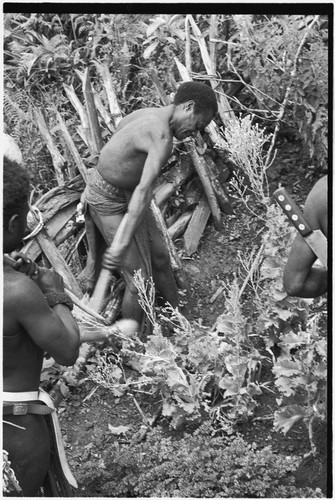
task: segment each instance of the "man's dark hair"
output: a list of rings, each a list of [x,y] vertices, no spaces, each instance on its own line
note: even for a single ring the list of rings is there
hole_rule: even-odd
[[[199,113],[206,112],[212,110],[214,117],[218,110],[218,106],[214,91],[208,86],[204,84],[196,82],[185,82],[180,85],[175,96],[174,100],[174,104],[177,105],[181,104],[190,100],[194,100],[195,104],[194,108],[194,112],[198,114]]]
[[[16,162],[4,157],[3,160],[3,221],[6,226],[11,218],[14,214],[20,214],[23,210],[28,199],[29,193],[29,175],[27,171]]]

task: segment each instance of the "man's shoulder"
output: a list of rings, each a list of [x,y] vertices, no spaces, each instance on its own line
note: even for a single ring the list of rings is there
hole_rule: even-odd
[[[144,109],[137,110],[133,112],[122,120],[120,123],[120,129],[127,126],[136,127],[139,133],[147,130],[154,131],[159,131],[168,129],[168,122],[166,118],[166,113],[164,112],[164,108],[142,108]]]
[[[324,176],[317,181],[312,188],[309,193],[306,199],[306,205],[308,204],[312,206],[316,209],[321,208],[327,205],[328,191],[328,176]]]
[[[304,210],[304,214],[311,225],[312,225],[313,229],[316,229],[320,227],[323,228],[327,225],[328,203],[328,177],[324,176],[316,182],[310,191],[306,199]]]
[[[37,285],[33,281],[33,280],[24,274],[14,270],[7,273],[5,272],[3,277],[4,285],[4,292],[5,290],[4,298],[12,298],[14,297],[18,304],[22,300],[24,301],[27,297],[34,293],[36,290]]]

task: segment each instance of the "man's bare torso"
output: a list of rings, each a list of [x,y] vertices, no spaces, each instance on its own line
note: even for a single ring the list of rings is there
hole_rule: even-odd
[[[4,271],[4,297],[3,310],[4,314],[3,325],[3,349],[4,353],[3,366],[3,384],[4,390],[12,392],[38,390],[40,378],[40,373],[42,365],[44,352],[32,340],[27,333],[17,321],[17,309],[24,310],[24,301],[21,296],[29,292],[27,285],[29,282],[28,278],[14,270],[6,268]],[[25,314],[29,314],[28,310]]]
[[[112,184],[126,190],[133,191],[140,181],[144,165],[147,158],[148,150],[153,134],[159,134],[168,139],[168,145],[166,153],[166,161],[169,157],[172,150],[172,136],[169,126],[169,114],[167,108],[149,108],[136,111],[125,117],[120,123],[116,131],[111,139],[102,149],[97,167],[98,171],[103,178]]]

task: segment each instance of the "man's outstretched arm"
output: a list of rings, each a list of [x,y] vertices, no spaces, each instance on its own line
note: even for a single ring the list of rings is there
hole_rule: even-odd
[[[312,298],[320,296],[327,292],[328,282],[328,273],[327,269],[312,267],[317,258],[304,240],[303,237],[298,234],[293,243],[284,272],[283,283],[286,293],[291,296],[295,296],[307,298]]]

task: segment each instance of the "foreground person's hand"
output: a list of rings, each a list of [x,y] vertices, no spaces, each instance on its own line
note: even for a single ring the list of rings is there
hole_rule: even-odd
[[[27,275],[28,277],[32,278],[38,274],[38,268],[37,264],[30,259],[24,254],[23,253],[19,253],[12,257],[13,258],[15,262],[13,263],[12,267],[17,271]]]

